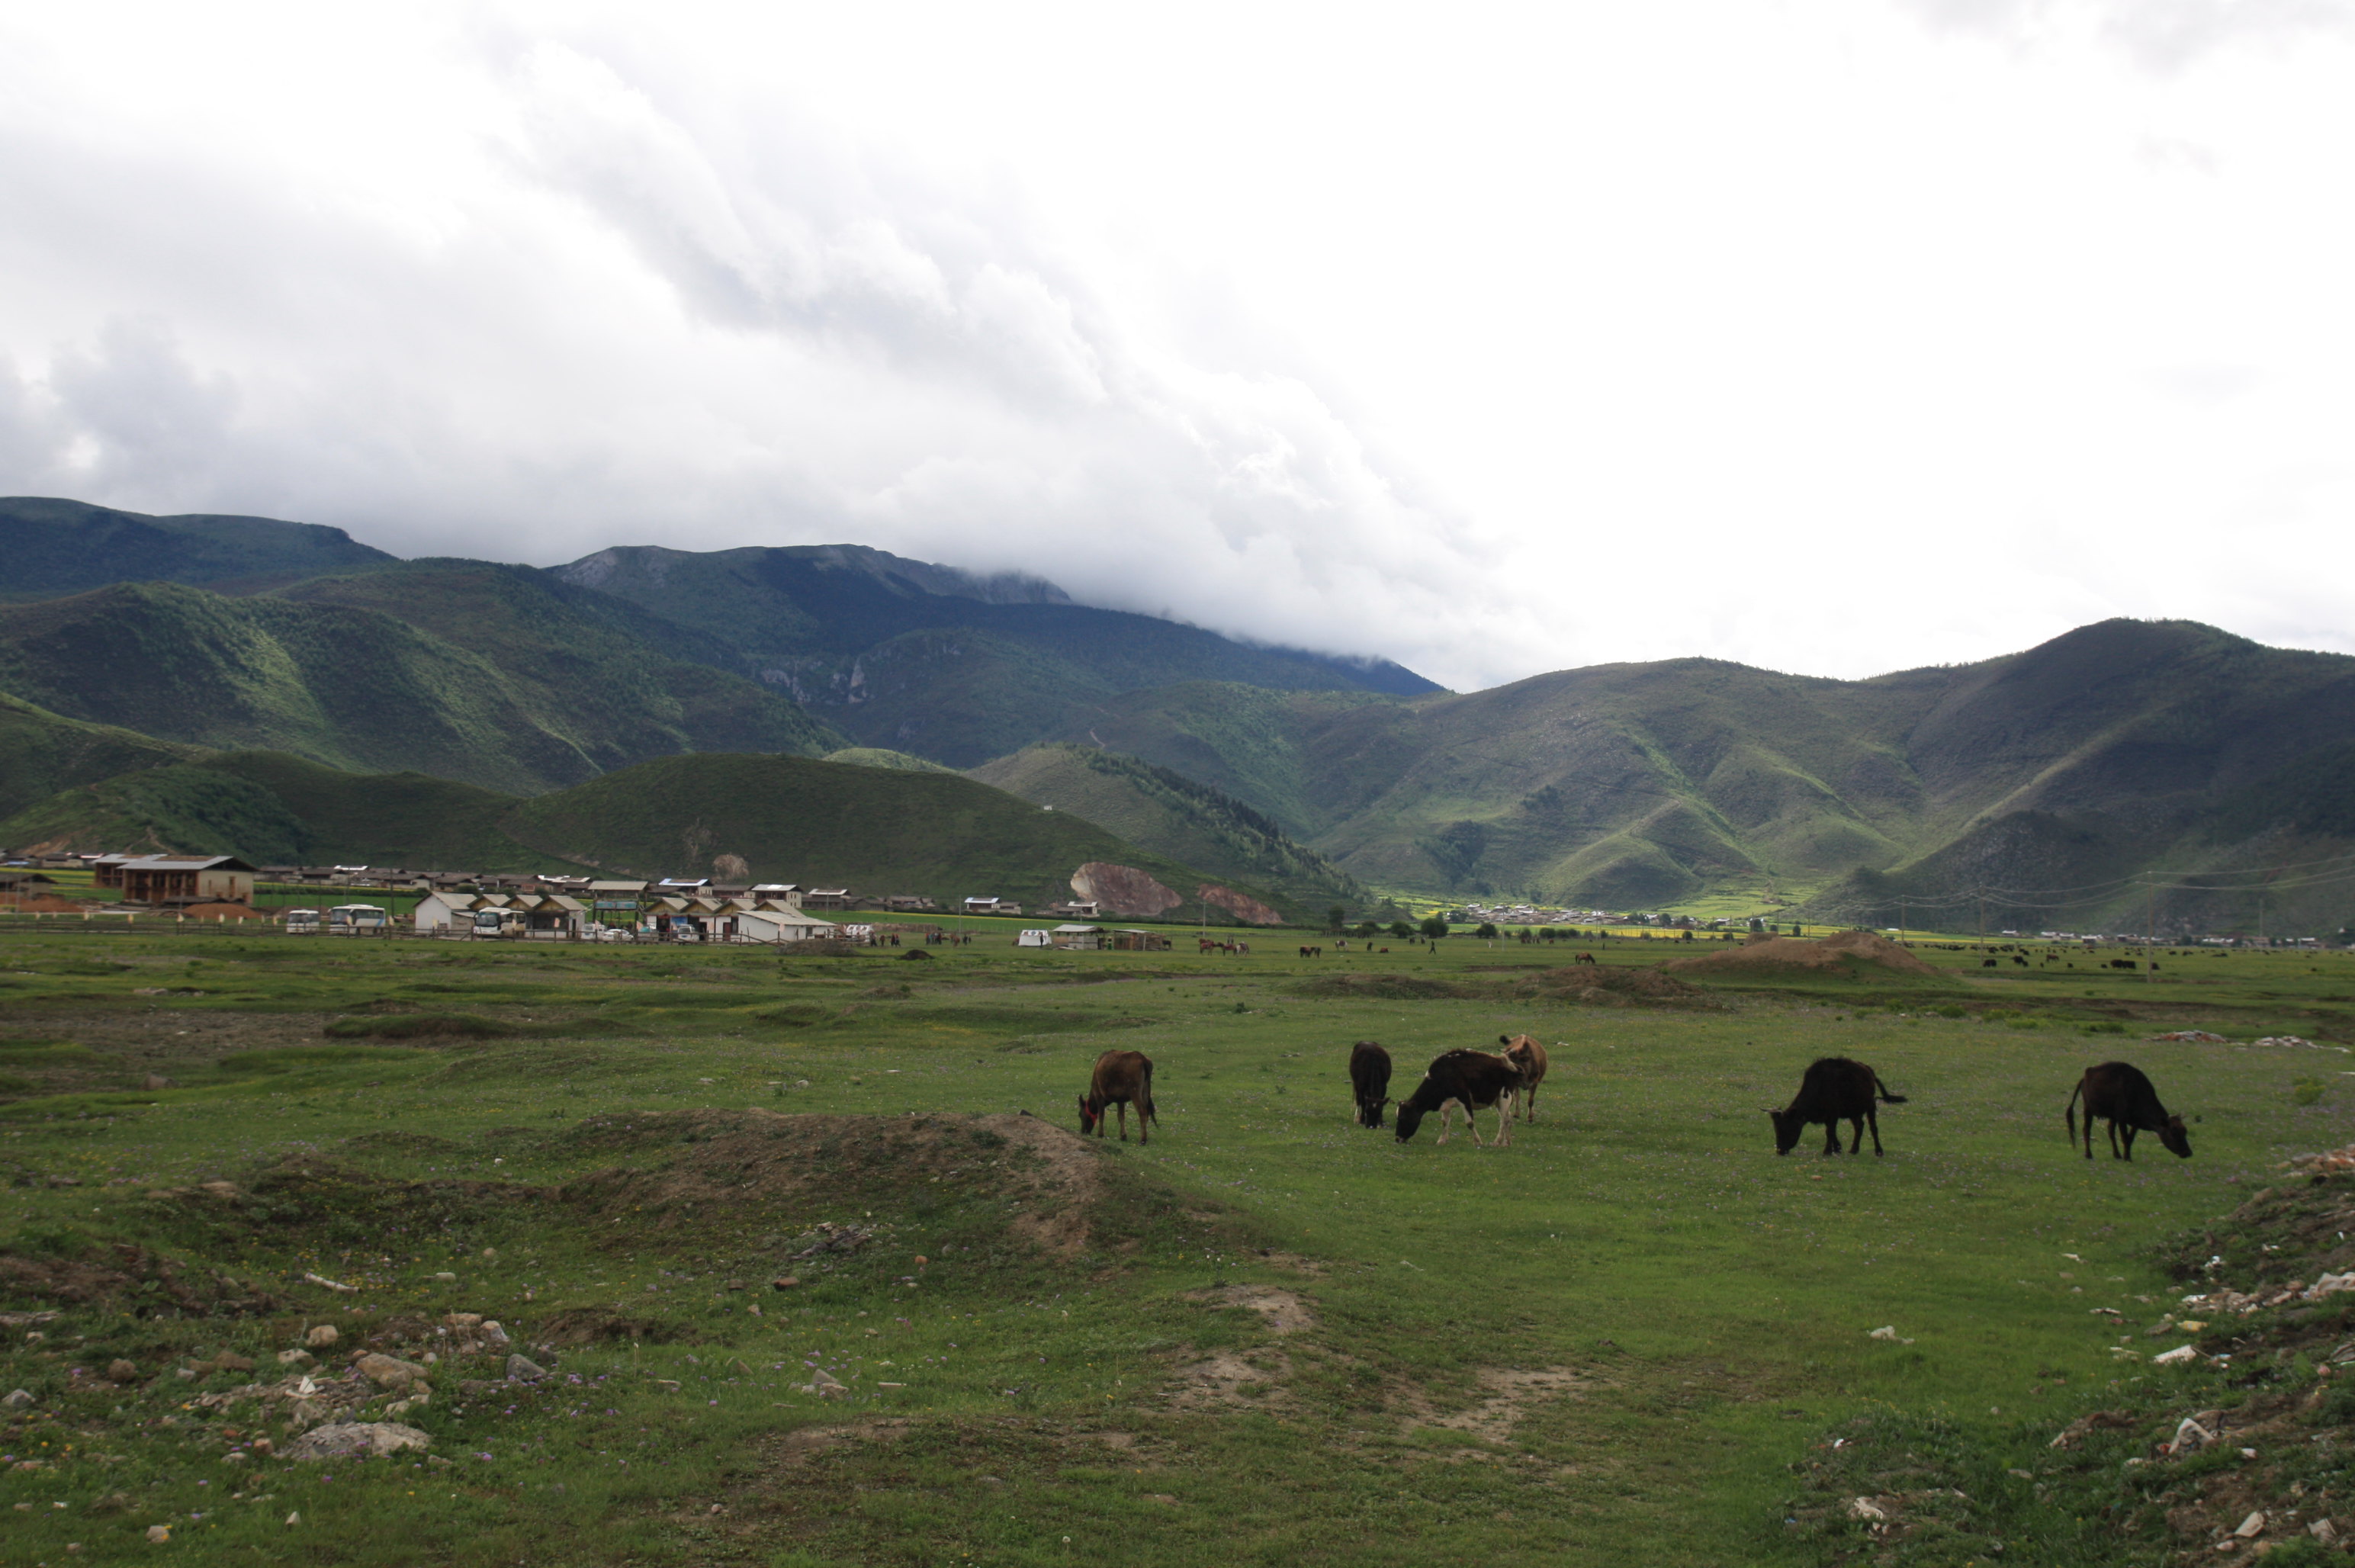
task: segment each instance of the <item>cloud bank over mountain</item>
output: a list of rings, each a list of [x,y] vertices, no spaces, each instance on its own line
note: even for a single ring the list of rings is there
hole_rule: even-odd
[[[2345,455],[2348,240],[2314,204],[2347,176],[2346,33],[2295,0],[2145,7],[1917,0],[1545,20],[1476,8],[1436,30],[1322,8],[1211,8],[1158,19],[1057,6],[666,11],[456,4],[366,18],[297,7],[91,6],[0,31],[0,486],[154,511],[236,510],[336,524],[387,549],[560,561],[602,546],[859,542],[975,570],[1040,572],[1090,603],[1177,615],[1235,635],[1394,657],[1459,688],[1611,657],[1704,653],[1828,674],[1977,656],[2111,613],[2196,615],[2274,642],[2346,647]]]

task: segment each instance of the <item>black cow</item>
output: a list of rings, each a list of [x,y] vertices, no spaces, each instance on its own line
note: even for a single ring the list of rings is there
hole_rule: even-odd
[[[2137,967],[2137,962],[2131,959],[2119,958],[2108,961],[2107,966],[2114,969],[2121,969],[2134,972]]]
[[[2080,1095],[2084,1106],[2083,1145],[2087,1159],[2094,1157],[2091,1141],[2093,1124],[2097,1117],[2105,1120],[2114,1157],[2130,1160],[2132,1146],[2137,1131],[2155,1132],[2163,1147],[2179,1157],[2190,1158],[2192,1151],[2182,1117],[2169,1115],[2160,1104],[2151,1082],[2139,1069],[2119,1061],[2088,1068],[2073,1093],[2064,1118],[2073,1146],[2079,1140],[2074,1117]]]
[[[1382,1046],[1373,1041],[1359,1041],[1353,1046],[1348,1065],[1359,1125],[1379,1129],[1384,1125],[1384,1108],[1388,1102],[1387,1091],[1392,1070],[1391,1057]]]
[[[1090,1090],[1078,1100],[1082,1133],[1102,1136],[1102,1126],[1111,1107],[1118,1105],[1121,1138],[1127,1140],[1126,1125],[1130,1104],[1135,1105],[1139,1125],[1139,1142],[1149,1142],[1149,1124],[1158,1122],[1151,1093],[1153,1064],[1149,1058],[1135,1051],[1105,1051],[1094,1064]]]
[[[1806,1072],[1798,1094],[1785,1111],[1767,1110],[1775,1132],[1778,1155],[1787,1154],[1797,1143],[1806,1125],[1819,1121],[1827,1126],[1826,1155],[1838,1154],[1838,1123],[1846,1119],[1855,1129],[1849,1153],[1859,1152],[1866,1126],[1870,1126],[1877,1157],[1884,1153],[1878,1134],[1875,1099],[1891,1104],[1906,1104],[1905,1098],[1888,1092],[1872,1068],[1850,1059],[1835,1057],[1817,1060]]]
[[[1503,1056],[1462,1049],[1449,1051],[1433,1059],[1413,1094],[1399,1104],[1395,1136],[1400,1143],[1412,1139],[1423,1117],[1436,1110],[1442,1116],[1441,1145],[1447,1140],[1453,1107],[1461,1104],[1476,1147],[1480,1145],[1474,1113],[1477,1108],[1497,1108],[1499,1125],[1495,1143],[1501,1147],[1510,1142],[1511,1123],[1505,1103],[1525,1082],[1517,1067]]]

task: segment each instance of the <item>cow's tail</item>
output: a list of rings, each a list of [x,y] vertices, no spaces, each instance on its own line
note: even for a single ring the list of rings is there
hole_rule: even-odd
[[[2077,1141],[2075,1110],[2079,1098],[2083,1093],[2084,1084],[2083,1078],[2073,1090],[2071,1099],[2064,1110],[2064,1124],[2067,1129],[2069,1140],[2073,1149]],[[2089,1136],[2092,1114],[2088,1105],[2087,1127]]]
[[[1907,1097],[1891,1093],[1881,1081],[1876,1072],[1874,1075],[1874,1086],[1879,1099],[1881,1103],[1893,1104],[1901,1104],[1907,1103]]]
[[[1154,1104],[1152,1093],[1152,1065],[1148,1061],[1142,1074],[1141,1092],[1142,1104],[1139,1108],[1140,1121],[1149,1119],[1157,1125],[1157,1112]]]

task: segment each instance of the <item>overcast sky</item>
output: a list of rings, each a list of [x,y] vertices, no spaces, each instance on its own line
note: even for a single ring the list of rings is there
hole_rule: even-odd
[[[1169,613],[1244,636],[1392,656],[1460,689],[1591,662],[1700,654],[1830,676],[1987,656],[2108,615],[2196,617],[2274,644],[2355,651],[2355,27],[2336,0],[1810,0],[1553,5],[122,5],[85,1],[0,12],[0,492],[65,495],[145,511],[240,511],[336,524],[387,549],[559,563],[612,543],[713,547],[851,540],[976,569],[1039,571],[1088,602]]]

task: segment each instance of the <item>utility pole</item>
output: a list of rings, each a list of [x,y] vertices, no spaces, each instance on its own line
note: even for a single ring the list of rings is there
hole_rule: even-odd
[[[1983,888],[1978,891],[1977,901],[1977,933],[1979,950],[1984,951],[1986,944],[1986,903],[1985,891]]]
[[[2157,946],[2157,931],[2155,915],[2156,879],[2147,878],[2147,929],[2146,941],[2149,945],[2146,955],[2148,964],[2146,972],[2147,981],[2155,981],[2156,959],[2148,955]]]

